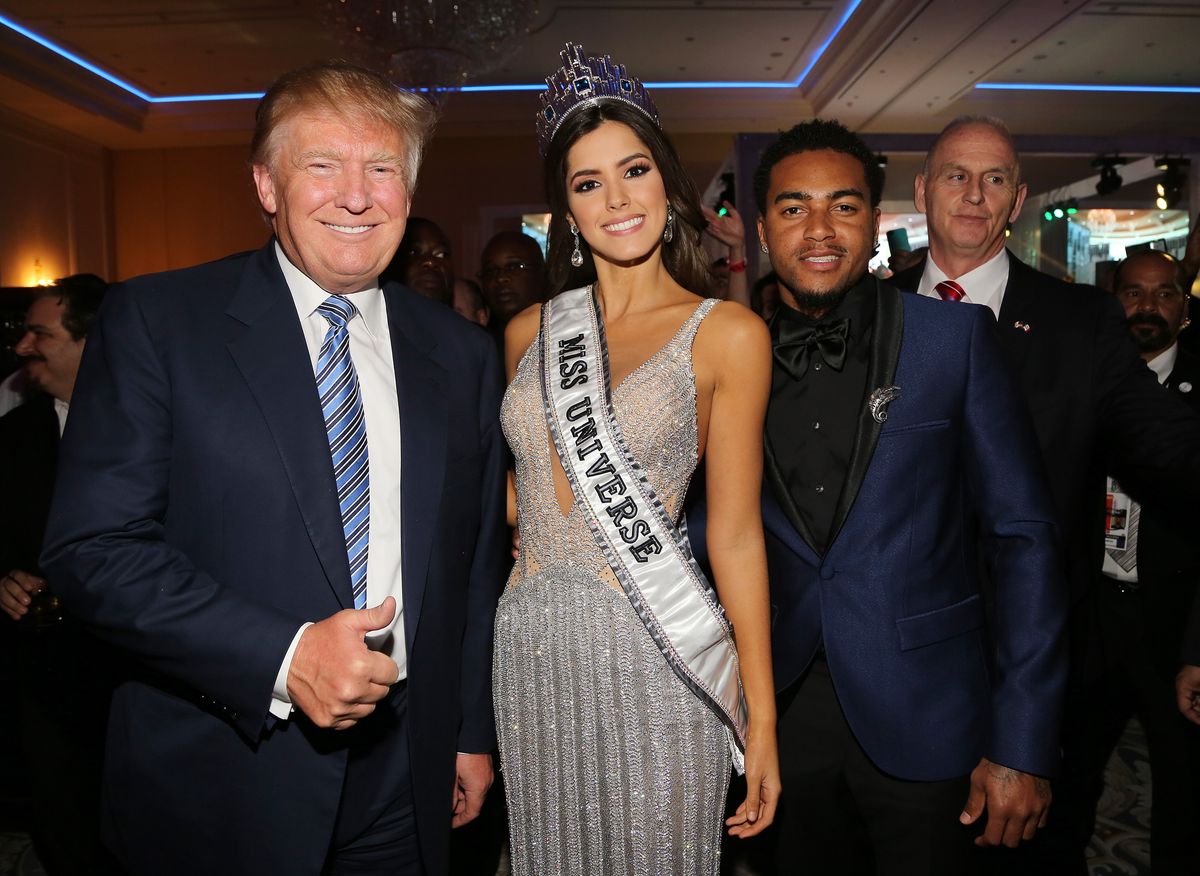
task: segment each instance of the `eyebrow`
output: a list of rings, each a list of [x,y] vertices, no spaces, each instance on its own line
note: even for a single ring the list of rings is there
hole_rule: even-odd
[[[774,199],[774,203],[793,200],[810,201],[819,197],[805,191],[782,191]],[[865,200],[863,192],[856,188],[845,188],[833,191],[821,197],[826,200],[835,200],[846,197],[855,197]]]
[[[985,174],[999,172],[1008,175],[1015,174],[1014,166],[993,166],[985,169],[979,172]],[[960,170],[970,172],[970,168],[958,163],[952,162],[948,162],[942,165],[942,171],[951,170]]]
[[[313,159],[327,159],[337,161],[346,160],[343,154],[333,150],[318,149],[304,152],[297,156],[296,160],[298,164]],[[389,153],[376,153],[364,159],[365,163],[372,164],[386,163],[401,165],[404,157]]]
[[[616,163],[616,167],[622,167],[636,160],[640,159],[649,160],[650,157],[640,152],[636,152]],[[595,169],[581,169],[572,174],[569,180],[570,183],[581,176],[591,175],[600,173]]]

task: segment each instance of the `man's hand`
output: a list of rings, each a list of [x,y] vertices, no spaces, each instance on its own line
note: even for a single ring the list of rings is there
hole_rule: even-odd
[[[27,614],[33,597],[42,591],[46,585],[46,581],[42,578],[23,571],[14,569],[6,574],[0,582],[0,608],[14,620],[19,620]]]
[[[1196,724],[1200,724],[1200,666],[1192,665],[1184,665],[1181,669],[1176,678],[1177,705],[1184,717]]]
[[[305,629],[298,642],[288,674],[287,689],[291,702],[321,728],[347,729],[370,714],[398,677],[397,665],[387,655],[369,650],[363,640],[367,632],[385,628],[392,622],[396,608],[395,598],[389,596],[378,606],[368,609],[346,609]]]
[[[472,754],[459,752],[457,756],[455,785],[452,797],[452,828],[457,828],[473,820],[479,815],[485,796],[493,781],[494,775],[490,754]]]
[[[1006,846],[1014,849],[1022,839],[1031,840],[1038,829],[1045,826],[1051,798],[1050,784],[1048,779],[994,764],[984,757],[971,774],[969,795],[959,821],[966,826],[975,823],[986,809],[987,819],[985,831],[974,841],[977,846]]]

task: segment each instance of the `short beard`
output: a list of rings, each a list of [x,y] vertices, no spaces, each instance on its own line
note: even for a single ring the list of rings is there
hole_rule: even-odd
[[[796,289],[787,284],[781,276],[780,283],[790,294],[794,301],[795,310],[815,318],[821,318],[826,314],[835,310],[859,281],[858,277],[851,282],[827,291],[815,291],[807,289]]]
[[[1170,346],[1171,340],[1169,327],[1163,318],[1153,314],[1131,316],[1127,321],[1128,326],[1133,330],[1132,334],[1139,351],[1144,353],[1156,351]],[[1148,332],[1141,329],[1150,329]]]

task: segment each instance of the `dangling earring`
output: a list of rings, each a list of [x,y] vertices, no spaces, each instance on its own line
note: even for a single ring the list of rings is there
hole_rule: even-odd
[[[569,228],[574,240],[574,247],[570,257],[571,265],[579,269],[583,264],[583,256],[580,249],[580,240],[578,228],[573,223],[569,222]]]
[[[663,234],[663,240],[665,243],[669,243],[673,240],[674,232],[674,216],[672,206],[668,203],[668,208],[667,219]]]

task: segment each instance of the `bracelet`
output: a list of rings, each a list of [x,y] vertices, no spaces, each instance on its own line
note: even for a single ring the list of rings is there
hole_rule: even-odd
[[[747,267],[747,263],[745,259],[734,261],[728,261],[728,269],[730,273],[738,273],[745,272]]]

